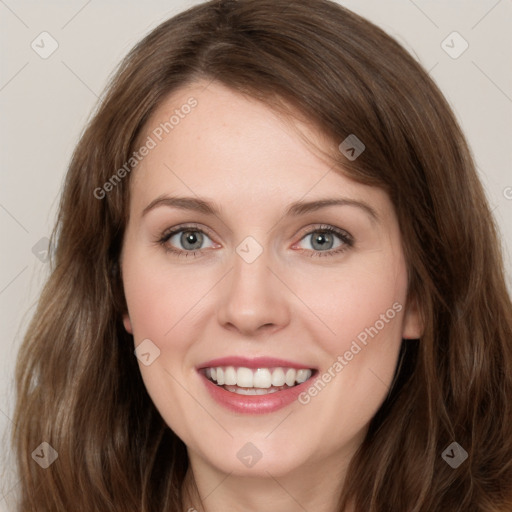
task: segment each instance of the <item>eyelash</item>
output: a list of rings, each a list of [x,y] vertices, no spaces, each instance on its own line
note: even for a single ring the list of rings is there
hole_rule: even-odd
[[[309,257],[316,257],[335,256],[344,252],[354,246],[354,240],[348,232],[329,225],[321,225],[309,231],[302,236],[300,240],[314,233],[331,234],[335,235],[344,243],[339,248],[323,251],[315,251],[307,249],[300,249],[301,252],[306,252]],[[166,252],[178,257],[199,257],[196,255],[202,251],[202,249],[191,251],[178,250],[166,244],[171,237],[178,233],[186,231],[199,232],[206,235],[211,238],[208,233],[196,225],[185,225],[176,227],[165,231],[161,236],[157,242],[163,247]]]

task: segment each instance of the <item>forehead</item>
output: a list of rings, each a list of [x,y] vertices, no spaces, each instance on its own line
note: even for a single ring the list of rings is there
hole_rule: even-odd
[[[372,195],[374,201],[382,201],[384,193],[378,189],[356,183],[333,166],[315,147],[330,151],[335,144],[306,121],[283,116],[264,103],[247,97],[215,82],[211,83],[196,83],[176,91],[167,97],[149,119],[140,138],[141,144],[151,139],[152,148],[132,173],[132,197],[135,202],[148,202],[163,193],[177,193],[217,198],[216,202],[222,203],[224,199],[238,199],[246,204],[261,204],[262,200],[289,202],[311,195],[341,193],[345,196],[357,197]]]

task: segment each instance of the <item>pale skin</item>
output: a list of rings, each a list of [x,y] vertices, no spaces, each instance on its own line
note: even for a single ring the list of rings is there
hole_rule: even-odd
[[[421,317],[407,295],[407,273],[398,221],[391,201],[383,190],[356,183],[337,170],[303,141],[294,128],[266,105],[215,83],[198,83],[174,92],[161,104],[147,123],[141,141],[193,95],[199,105],[153,148],[131,175],[130,216],[123,244],[121,264],[128,311],[124,318],[125,329],[133,335],[136,346],[148,338],[160,349],[160,356],[149,366],[138,363],[147,389],[162,417],[187,446],[192,471],[187,476],[185,510],[294,512],[302,508],[318,512],[334,512],[348,464],[365,436],[368,424],[386,397],[396,366],[401,340],[421,337]],[[300,361],[323,374],[348,350],[358,334],[374,324],[395,303],[403,307],[306,406],[297,401],[275,412],[253,415],[232,412],[211,398],[195,367],[211,359],[228,356],[265,356]],[[217,206],[217,215],[159,204],[143,214],[144,209],[162,195],[200,198]],[[297,215],[284,215],[291,203],[345,197],[347,204],[330,206]],[[165,242],[158,243],[167,229],[181,226],[203,236],[201,249],[190,250],[178,233]],[[331,226],[350,236],[351,244],[334,233],[325,252],[313,243],[321,226]],[[235,250],[250,235],[264,251],[249,264]],[[255,465],[247,468],[236,454],[249,441],[263,454]],[[322,139],[312,126],[296,124],[312,141]],[[202,500],[190,490],[194,480]],[[166,247],[181,251],[182,256],[166,251]]]

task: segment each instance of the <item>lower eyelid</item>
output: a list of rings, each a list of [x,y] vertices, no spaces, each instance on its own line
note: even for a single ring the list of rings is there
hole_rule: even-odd
[[[322,257],[333,256],[339,255],[349,250],[351,246],[345,243],[337,248],[323,251],[317,251],[302,249],[309,257]]]

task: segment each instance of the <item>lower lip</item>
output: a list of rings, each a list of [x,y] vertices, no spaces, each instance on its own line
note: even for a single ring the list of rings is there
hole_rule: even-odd
[[[248,414],[262,414],[274,412],[289,405],[297,399],[299,394],[306,388],[310,386],[312,379],[315,375],[316,371],[309,380],[290,388],[264,395],[243,395],[228,391],[212,382],[200,373],[200,375],[213,399],[218,403],[228,409],[234,412]]]

